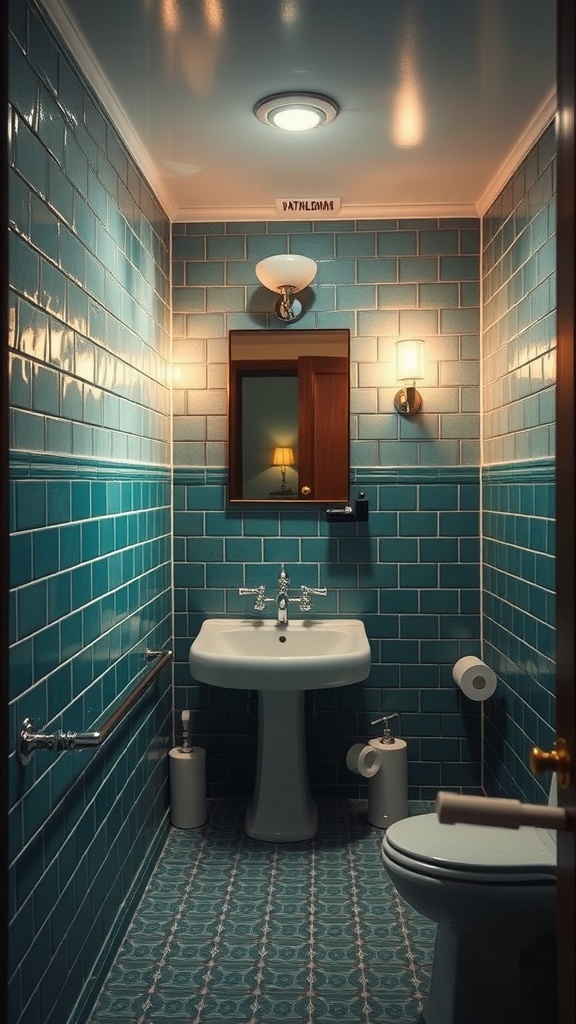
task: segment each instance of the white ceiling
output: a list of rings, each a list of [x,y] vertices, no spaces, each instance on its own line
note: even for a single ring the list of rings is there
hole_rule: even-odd
[[[482,212],[555,111],[555,5],[553,0],[96,0],[39,0],[83,68],[172,220],[276,220],[276,198],[341,198],[341,218],[475,215]],[[254,103],[270,93],[297,90],[325,93],[337,100],[342,112],[332,124],[308,133],[283,133],[261,124],[252,114]]]

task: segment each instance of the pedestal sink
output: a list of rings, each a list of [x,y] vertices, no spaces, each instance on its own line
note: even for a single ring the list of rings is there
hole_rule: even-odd
[[[369,673],[371,660],[369,644],[362,621],[349,619],[308,619],[279,624],[274,620],[252,619],[207,619],[190,648],[189,664],[192,676],[198,681],[217,686],[259,690],[258,760],[255,790],[247,810],[245,828],[250,837],[264,841],[293,842],[311,838],[317,829],[317,807],[310,794],[306,762],[304,726],[304,690],[348,685],[365,679]]]

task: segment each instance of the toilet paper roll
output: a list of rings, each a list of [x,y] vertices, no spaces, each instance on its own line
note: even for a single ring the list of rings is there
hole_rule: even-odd
[[[381,756],[379,751],[369,745],[357,743],[350,748],[346,756],[346,763],[348,768],[353,772],[367,778],[372,778],[379,771],[381,760]]]
[[[205,752],[203,748],[196,747],[187,753],[175,747],[169,751],[170,809],[171,822],[174,827],[182,829],[193,829],[205,824],[207,819],[205,773]]]
[[[472,656],[467,656],[458,660],[453,667],[453,678],[456,684],[469,699],[476,701],[483,701],[492,696],[495,692],[497,681],[495,673],[479,658]]]

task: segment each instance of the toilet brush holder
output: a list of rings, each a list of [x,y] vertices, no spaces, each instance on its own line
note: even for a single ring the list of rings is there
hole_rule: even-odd
[[[182,714],[183,734],[182,746],[173,748],[169,752],[170,816],[171,823],[174,827],[182,829],[192,829],[204,825],[207,819],[205,768],[205,749],[192,746],[189,742],[189,726],[190,712],[185,710]]]

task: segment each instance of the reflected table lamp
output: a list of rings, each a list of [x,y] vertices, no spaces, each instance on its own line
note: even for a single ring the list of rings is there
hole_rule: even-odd
[[[286,467],[295,465],[294,453],[292,448],[288,447],[276,447],[273,454],[272,465],[281,467],[281,490],[270,492],[275,495],[292,495],[293,491],[286,483]]]

